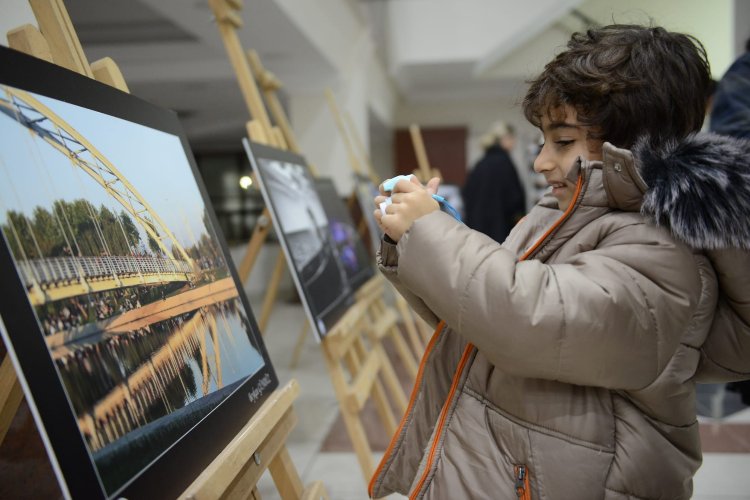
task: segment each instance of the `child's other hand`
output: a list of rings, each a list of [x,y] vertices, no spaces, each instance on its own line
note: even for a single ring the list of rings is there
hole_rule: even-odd
[[[411,226],[415,220],[434,211],[439,209],[439,204],[432,198],[432,194],[436,194],[439,186],[440,178],[434,178],[429,181],[426,187],[421,185],[416,177],[412,177],[409,181],[403,180],[397,183],[391,195],[392,203],[385,208],[386,215],[382,214],[379,208],[375,211],[376,220],[385,233],[394,241],[399,241],[401,237]],[[377,207],[385,200],[385,196],[378,196],[375,200]]]

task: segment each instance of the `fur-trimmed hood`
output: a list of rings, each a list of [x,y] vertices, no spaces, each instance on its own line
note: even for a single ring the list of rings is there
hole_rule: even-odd
[[[651,147],[647,139],[639,140],[632,150],[637,171],[646,187],[640,211],[657,225],[669,228],[675,237],[696,249],[711,250],[735,248],[750,250],[750,141],[707,133],[700,133],[679,141],[674,141],[657,148]]]

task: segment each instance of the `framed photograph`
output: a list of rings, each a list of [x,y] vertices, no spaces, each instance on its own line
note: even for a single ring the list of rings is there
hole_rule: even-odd
[[[259,183],[263,197],[271,212],[276,233],[284,251],[290,271],[317,339],[321,340],[353,303],[353,290],[339,254],[339,248],[332,235],[326,212],[304,158],[295,154],[244,140],[244,144]]]
[[[331,238],[336,247],[340,258],[339,262],[344,269],[350,287],[354,292],[375,275],[374,260],[367,251],[344,201],[339,196],[331,178],[315,178],[315,188],[321,201],[328,220],[328,227]]]
[[[65,497],[80,498],[165,498],[179,495],[240,430],[278,383],[251,311],[231,261],[176,115],[88,78],[0,46],[0,290],[0,328]]]

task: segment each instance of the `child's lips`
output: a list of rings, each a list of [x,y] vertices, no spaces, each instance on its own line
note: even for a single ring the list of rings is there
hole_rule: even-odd
[[[552,193],[553,195],[558,194],[565,190],[567,187],[565,183],[564,182],[554,181],[548,181],[548,183],[552,188]]]

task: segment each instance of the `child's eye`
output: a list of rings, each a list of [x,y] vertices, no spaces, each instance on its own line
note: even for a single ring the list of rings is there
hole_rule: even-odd
[[[564,147],[569,145],[576,141],[573,140],[558,140],[554,143],[560,147]]]

